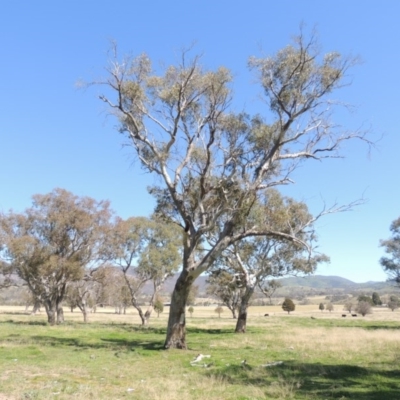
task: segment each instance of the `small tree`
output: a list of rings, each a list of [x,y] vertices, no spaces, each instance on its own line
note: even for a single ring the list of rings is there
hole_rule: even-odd
[[[325,308],[324,303],[320,303],[319,306],[319,310],[322,312]]]
[[[282,308],[283,310],[288,312],[289,315],[290,313],[290,312],[295,310],[295,305],[293,301],[289,298],[285,298],[284,302],[282,304]]]
[[[367,315],[372,313],[372,308],[371,304],[367,301],[360,301],[356,307],[355,311],[359,313],[363,316]]]
[[[344,303],[344,308],[343,308],[344,310],[349,312],[350,313],[351,313],[353,309],[354,309],[356,305],[354,301],[355,300],[350,299],[348,300]]]
[[[326,309],[330,312],[332,312],[334,309],[334,307],[332,303],[328,303],[326,307]]]
[[[397,296],[395,296],[391,295],[387,305],[389,309],[391,309],[393,311],[398,308],[399,308],[399,300]]]
[[[163,300],[162,302],[161,298],[157,297],[154,303],[154,309],[157,314],[157,317],[159,317],[159,314],[163,312],[164,307]]]
[[[222,306],[217,306],[215,310],[215,311],[218,315],[220,319],[221,317],[220,318],[221,312],[222,314],[224,310]]]
[[[400,250],[399,252],[400,244],[400,218],[395,219],[390,226],[390,230],[392,233],[392,237],[389,239],[380,241],[380,245],[390,257],[383,257],[380,259],[380,263],[387,274],[390,281],[392,281],[399,285],[400,285]]]
[[[372,297],[372,301],[375,306],[383,305],[382,304],[382,302],[378,293],[377,292],[373,292]]]
[[[188,309],[188,313],[189,311],[191,318],[194,311],[193,305],[192,307],[191,305]]]

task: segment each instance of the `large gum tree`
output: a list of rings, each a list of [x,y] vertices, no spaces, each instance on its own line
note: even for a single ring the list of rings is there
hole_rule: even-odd
[[[116,50],[109,65],[107,78],[97,82],[105,90],[100,97],[120,121],[120,132],[125,134],[144,170],[156,176],[159,184],[150,190],[157,200],[157,213],[179,225],[183,233],[182,269],[173,292],[164,348],[186,348],[185,327],[185,305],[192,284],[199,275],[208,270],[227,248],[248,237],[265,236],[280,240],[291,241],[307,250],[309,245],[302,239],[301,229],[294,232],[277,230],[263,221],[252,224],[247,222],[247,217],[265,189],[291,183],[291,175],[301,162],[339,156],[342,143],[353,138],[365,139],[363,133],[344,131],[330,121],[334,105],[329,96],[346,83],[345,75],[355,61],[335,52],[322,55],[313,36],[307,41],[301,33],[294,42],[271,56],[263,58],[251,58],[248,65],[255,75],[264,97],[264,113],[252,115],[234,110],[232,106],[232,73],[225,67],[209,70],[202,66],[199,57],[190,58],[189,52],[182,52],[180,62],[156,71],[147,55],[119,60]]]
[[[110,219],[112,215],[108,202],[102,201],[98,202],[90,197],[79,197],[63,189],[57,189],[45,195],[33,195],[33,205],[22,213],[9,212],[0,215],[0,236],[3,242],[3,249],[0,254],[6,261],[15,278],[22,280],[27,286],[36,300],[40,301],[45,307],[49,324],[54,325],[57,321],[62,322],[63,316],[61,304],[65,296],[68,284],[79,281],[88,273],[91,268],[98,268],[98,263],[103,257],[103,249],[104,240],[110,229]]]

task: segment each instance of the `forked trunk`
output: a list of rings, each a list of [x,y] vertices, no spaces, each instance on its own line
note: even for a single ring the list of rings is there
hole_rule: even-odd
[[[142,307],[135,305],[137,306],[133,306],[137,309],[139,316],[140,317],[142,326],[144,326],[148,324],[148,320],[146,319],[145,314],[144,314],[142,309],[140,308]]]
[[[34,304],[31,314],[32,315],[36,315],[37,312],[40,312],[40,305],[41,305],[39,301],[35,301]]]
[[[174,348],[179,349],[187,349],[186,340],[186,328],[185,311],[187,300],[194,278],[185,270],[183,270],[176,283],[172,296],[168,323],[166,340],[164,344],[164,349],[170,349]]]
[[[237,319],[236,308],[230,308],[231,314],[232,312],[232,317],[233,319]]]
[[[86,309],[85,311],[84,309],[83,314],[84,323],[88,323],[89,319],[88,313]]]
[[[147,310],[146,309],[145,316],[146,324],[148,324],[151,316],[151,314],[153,310],[153,306],[151,305],[150,304]]]

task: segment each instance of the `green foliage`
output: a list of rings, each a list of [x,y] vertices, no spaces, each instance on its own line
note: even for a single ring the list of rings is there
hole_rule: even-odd
[[[382,302],[378,293],[377,292],[373,292],[372,297],[372,299],[373,305],[377,306],[382,305]]]
[[[104,201],[98,202],[89,197],[79,197],[63,189],[56,188],[50,193],[43,195],[33,195],[33,205],[21,214],[10,212],[6,214],[0,214],[0,235],[3,243],[2,256],[8,261],[7,265],[12,269],[14,276],[22,279],[31,291],[34,297],[44,303],[51,324],[55,324],[55,313],[58,313],[60,305],[65,296],[67,285],[82,279],[84,275],[89,276],[91,267],[96,266],[107,257],[107,240],[112,212],[109,208],[109,203]]]
[[[162,299],[158,297],[157,297],[154,303],[154,309],[157,314],[158,318],[160,314],[161,313],[162,313],[164,309],[164,305]]]
[[[400,218],[398,218],[392,222],[390,226],[390,230],[393,236],[389,239],[380,241],[380,245],[390,257],[381,257],[380,262],[389,279],[400,285]]]
[[[391,309],[393,311],[398,308],[399,308],[400,304],[399,298],[396,296],[392,295],[391,297],[390,295],[390,299],[387,305],[389,309]]]
[[[282,309],[290,314],[290,312],[295,310],[295,305],[293,301],[289,298],[285,298],[285,299],[282,304]]]

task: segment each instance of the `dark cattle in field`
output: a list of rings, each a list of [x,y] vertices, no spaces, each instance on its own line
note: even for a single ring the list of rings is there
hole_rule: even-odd
[[[352,314],[352,317],[357,317],[357,314]]]
[[[342,314],[342,317],[346,317],[347,315],[346,314]]]
[[[265,317],[268,317],[270,315],[268,314],[264,314]]]

